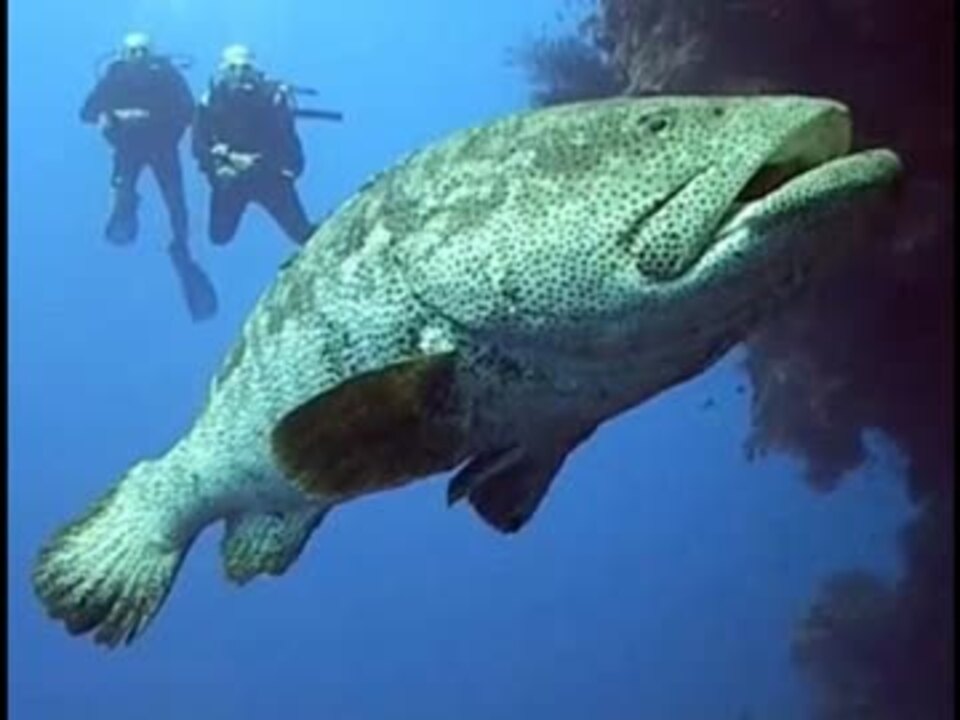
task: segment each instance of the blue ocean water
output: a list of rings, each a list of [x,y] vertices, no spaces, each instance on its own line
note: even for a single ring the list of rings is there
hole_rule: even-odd
[[[706,374],[609,424],[571,458],[533,523],[515,538],[495,535],[465,509],[447,510],[440,480],[358,502],[333,514],[288,575],[237,589],[222,579],[214,530],[197,542],[162,613],[144,637],[130,648],[108,653],[46,619],[30,588],[29,571],[42,540],[104,491],[134,460],[164,452],[199,409],[208,381],[243,319],[292,248],[265,216],[251,212],[232,246],[213,249],[205,238],[206,191],[184,151],[193,228],[192,246],[219,289],[222,307],[215,321],[195,326],[183,309],[165,252],[166,220],[149,176],[144,176],[140,241],[120,249],[100,239],[107,203],[108,153],[95,131],[78,123],[78,107],[94,79],[94,60],[133,28],[149,31],[162,49],[194,57],[188,79],[200,93],[223,45],[239,41],[252,46],[269,72],[319,90],[315,103],[345,112],[344,124],[304,124],[301,131],[309,163],[300,191],[315,216],[332,210],[368,176],[410,150],[455,129],[522,108],[530,102],[528,80],[506,62],[507,49],[554,22],[557,0],[464,2],[361,0],[350,3],[102,0],[94,5],[20,0],[10,4],[9,96],[10,314],[9,712],[17,720],[164,718],[593,718],[780,718],[805,718],[806,693],[788,658],[789,636],[824,576],[854,566],[895,578],[899,567],[895,532],[909,512],[891,468],[882,463],[827,497],[811,493],[793,463],[777,458],[746,465],[741,450],[748,414],[734,355]]]

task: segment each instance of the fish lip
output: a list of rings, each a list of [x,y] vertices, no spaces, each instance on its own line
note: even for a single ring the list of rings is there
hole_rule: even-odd
[[[891,149],[875,148],[855,152],[833,153],[823,156],[810,166],[798,165],[796,171],[767,192],[754,199],[733,202],[714,235],[717,241],[741,229],[744,225],[761,223],[767,225],[785,222],[795,215],[812,207],[827,206],[831,200],[866,192],[890,184],[899,177],[902,166],[899,158]]]
[[[797,214],[812,207],[826,206],[831,198],[868,190],[884,184],[900,174],[900,159],[890,150],[884,148],[852,152],[853,125],[850,110],[844,105],[834,101],[824,101],[819,112],[787,134],[760,165],[745,179],[732,203],[717,225],[714,240],[718,242],[749,223],[768,226],[788,220]]]
[[[853,131],[851,114],[846,106],[828,100],[820,106],[819,112],[791,130],[744,180],[734,201],[745,203],[761,199],[800,176],[849,153],[851,149]]]

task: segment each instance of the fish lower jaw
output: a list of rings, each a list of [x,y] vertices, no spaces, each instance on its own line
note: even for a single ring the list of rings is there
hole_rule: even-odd
[[[826,206],[832,201],[890,185],[901,173],[901,163],[896,154],[886,149],[873,149],[832,158],[796,174],[774,189],[756,199],[737,201],[731,207],[716,233],[719,242],[754,222],[776,223],[789,220],[792,215]]]

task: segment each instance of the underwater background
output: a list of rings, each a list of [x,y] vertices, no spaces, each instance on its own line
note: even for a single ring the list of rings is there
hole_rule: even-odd
[[[465,510],[447,510],[439,479],[364,500],[330,516],[288,575],[236,588],[223,579],[218,554],[219,529],[199,539],[163,612],[138,644],[111,653],[70,636],[46,618],[29,585],[36,552],[49,533],[96,497],[134,461],[164,452],[200,409],[207,383],[254,302],[295,249],[261,212],[248,212],[233,244],[214,249],[206,238],[207,190],[182,144],[194,252],[219,289],[220,311],[212,321],[194,325],[182,304],[166,253],[167,221],[149,173],[142,178],[141,238],[131,247],[113,247],[101,238],[108,198],[109,152],[96,131],[78,122],[79,105],[95,79],[96,60],[131,30],[149,31],[160,50],[191,57],[190,86],[202,93],[222,47],[235,41],[250,45],[269,74],[318,90],[308,103],[345,112],[344,123],[300,123],[308,167],[299,189],[313,217],[331,212],[367,178],[407,152],[454,130],[541,103],[619,92],[781,90],[827,92],[768,63],[768,78],[712,83],[649,55],[645,66],[664,69],[645,85],[626,55],[659,41],[688,53],[677,67],[703,67],[710,45],[694,52],[688,38],[723,18],[699,16],[690,0],[671,5],[686,18],[672,21],[659,2],[364,0],[342,3],[139,0],[72,4],[49,0],[17,0],[9,5],[9,605],[9,714],[17,720],[160,718],[471,718],[796,720],[817,717],[940,719],[953,711],[953,685],[928,687],[925,714],[870,699],[871,687],[896,680],[864,671],[863,644],[834,665],[864,698],[830,703],[796,658],[797,634],[810,629],[811,607],[837,577],[897,588],[910,571],[901,532],[928,509],[910,478],[927,459],[883,422],[853,423],[866,439],[866,456],[810,475],[819,458],[807,447],[767,441],[773,452],[748,463],[744,438],[777,424],[768,416],[797,406],[799,391],[758,416],[758,363],[794,348],[781,336],[737,350],[711,370],[608,424],[570,458],[538,517],[518,536],[498,536]],[[801,35],[783,2],[778,35],[760,37],[768,46]],[[924,181],[938,184],[932,212],[948,216],[951,189],[932,171]],[[895,57],[896,43],[884,35],[862,52]],[[945,658],[916,657],[904,641],[902,663],[923,669]],[[846,10],[883,26],[884,14],[851,1]],[[838,333],[821,342],[828,347],[860,347],[866,342]],[[952,574],[943,576],[937,607],[953,601]],[[931,103],[948,103],[946,77],[936,77]],[[911,365],[882,384],[908,383],[919,371]],[[865,75],[872,65],[853,57],[837,59]],[[897,82],[930,78],[919,63]],[[820,26],[837,30],[846,19],[827,13]],[[933,544],[952,543],[952,518]],[[873,122],[874,139],[899,146]],[[916,117],[913,135],[933,132]],[[800,52],[779,62],[804,63]],[[915,424],[943,422],[924,414]],[[827,48],[833,35],[816,31]]]

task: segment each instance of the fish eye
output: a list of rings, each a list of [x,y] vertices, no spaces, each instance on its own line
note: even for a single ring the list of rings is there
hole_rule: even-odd
[[[658,116],[649,120],[647,124],[649,131],[656,134],[661,132],[669,127],[670,121],[665,116]]]

